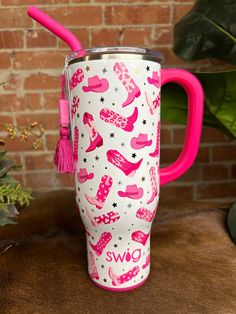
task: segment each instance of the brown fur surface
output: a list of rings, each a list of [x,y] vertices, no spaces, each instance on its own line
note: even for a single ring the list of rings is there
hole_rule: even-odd
[[[80,218],[75,208],[74,193],[70,191],[58,191],[38,195],[29,208],[24,208],[21,212],[18,225],[0,227],[0,314],[15,313],[19,314],[32,313],[46,314],[51,313],[73,314],[82,313],[125,313],[129,314],[136,313],[194,313],[225,314],[236,313],[236,248],[231,241],[226,230],[225,221],[227,210],[217,204],[194,202],[188,203],[180,202],[161,204],[152,229],[151,274],[147,282],[141,287],[130,292],[117,293],[105,291],[95,286],[87,276],[86,259],[85,236]]]

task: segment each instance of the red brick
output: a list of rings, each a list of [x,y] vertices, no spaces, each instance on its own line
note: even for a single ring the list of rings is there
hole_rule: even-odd
[[[44,108],[47,109],[54,109],[58,110],[59,108],[59,102],[60,94],[59,92],[57,93],[50,93],[44,94]]]
[[[71,29],[67,27],[67,29],[71,31],[80,41],[81,42],[83,47],[89,47],[89,30],[87,29]],[[59,48],[68,48],[68,54],[71,53],[70,49],[69,49],[67,44],[63,41],[59,39]]]
[[[158,45],[171,45],[173,40],[173,28],[171,27],[167,28],[161,27],[156,27],[155,30],[155,44]]]
[[[97,6],[79,6],[77,7],[53,7],[45,9],[45,12],[60,23],[65,26],[73,26],[96,25],[101,25],[102,23],[102,12],[101,7]]]
[[[0,28],[19,28],[32,27],[32,20],[27,14],[27,8],[21,8],[15,7],[17,8],[0,8],[0,17],[1,15],[0,24]]]
[[[211,143],[212,142],[222,142],[233,141],[228,136],[218,130],[213,128],[203,127],[202,131],[201,142]]]
[[[1,110],[4,111],[10,111],[14,112],[28,110],[35,110],[40,109],[42,108],[40,102],[40,95],[38,94],[28,94],[24,95],[10,94],[0,94],[0,98]]]
[[[8,91],[12,91],[16,92],[16,90],[21,89],[23,84],[23,79],[21,75],[20,74],[16,74],[10,73],[6,78],[5,82],[4,80],[3,90]]]
[[[148,46],[152,44],[151,35],[151,28],[140,29],[130,28],[126,28],[123,33],[123,44],[126,45],[146,46]]]
[[[58,134],[46,134],[46,144],[45,142],[46,148],[50,151],[54,151],[56,148],[57,143],[59,139],[59,132],[58,130]]]
[[[13,161],[18,165],[22,164],[21,158],[20,154],[8,153],[7,154],[7,158],[8,158]]]
[[[53,156],[53,154],[47,153],[38,155],[34,154],[26,155],[25,158],[25,162],[26,170],[37,170],[54,169]]]
[[[64,60],[66,56],[64,52],[58,51],[44,51],[40,52],[36,51],[18,51],[13,54],[13,67],[16,69],[28,69],[43,68],[47,69],[54,68],[63,68],[64,64]]]
[[[9,5],[31,5],[36,4],[36,5],[53,4],[65,4],[70,3],[70,0],[36,0],[2,0],[2,5],[8,6]],[[82,2],[86,1],[87,0],[82,0]]]
[[[173,185],[163,186],[160,189],[161,200],[163,201],[168,200],[193,199],[193,187],[189,185],[180,186],[176,186],[172,184]]]
[[[187,14],[192,9],[193,5],[191,4],[184,4],[180,5],[176,4],[175,6],[174,4],[174,12],[173,19],[174,23],[178,22],[181,18]]]
[[[57,173],[55,177],[56,177],[56,186],[59,188],[74,188],[74,182],[73,175],[65,174],[61,174]]]
[[[59,125],[59,114],[53,113],[45,113],[35,114],[29,113],[31,114],[18,114],[16,117],[16,121],[18,126],[24,125],[28,125],[33,122],[36,121],[40,124],[47,130],[53,130],[58,129]]]
[[[0,49],[18,48],[22,48],[23,46],[23,32],[21,31],[1,31],[0,34]]]
[[[26,78],[24,84],[24,88],[27,90],[39,90],[44,89],[42,90],[52,89],[56,89],[60,88],[60,81],[59,76],[54,76],[42,73],[38,73],[36,74],[32,74]]]
[[[167,129],[163,129],[162,127],[161,132],[161,146],[166,144],[170,144],[171,142],[171,131]]]
[[[3,148],[10,152],[18,152],[29,151],[33,151],[33,143],[35,139],[35,137],[31,137],[33,136],[29,137],[27,141],[25,142],[20,141],[19,137],[13,140],[7,137],[3,137],[4,140],[6,140],[6,144]],[[43,147],[41,146],[40,145],[40,149],[43,150]]]
[[[211,165],[202,165],[202,179],[206,181],[212,181],[225,180],[225,182],[228,178],[228,169],[227,165],[217,164],[213,164]]]
[[[28,48],[34,48],[55,47],[57,42],[56,37],[56,36],[51,33],[47,30],[42,30],[36,29],[38,30],[28,30],[26,36],[26,44]]]
[[[210,155],[209,147],[200,147],[198,152],[197,157],[195,161],[195,163],[202,163],[209,162],[210,158],[209,153]]]
[[[161,163],[171,163],[175,161],[179,155],[181,151],[181,148],[171,148],[161,147],[160,158],[161,156]],[[196,162],[200,163],[209,161],[209,148],[207,147],[201,147],[199,150],[197,157],[195,161]]]
[[[199,165],[194,164],[191,168],[186,171],[188,172],[185,172],[182,176],[177,179],[180,182],[195,182],[199,180],[200,178],[200,169]]]
[[[235,140],[234,144],[230,145],[218,146],[210,148],[212,149],[212,157],[213,161],[228,161],[230,160],[235,161],[236,159],[236,142]]]
[[[197,187],[197,195],[199,199],[226,198],[235,197],[236,195],[236,182],[225,182],[223,183],[218,183],[206,184],[202,184]]]
[[[234,165],[231,165],[231,177],[232,179],[236,179],[236,164],[232,164]]]
[[[142,7],[133,5],[131,6],[109,6],[105,8],[105,16],[106,24],[118,24],[131,25],[156,24],[160,23],[161,24],[165,24],[170,22],[170,7],[167,5],[143,5]]]
[[[26,186],[32,188],[32,189],[49,188],[53,187],[55,184],[54,185],[55,179],[55,174],[51,172],[47,172],[49,173],[26,173],[25,178],[26,176]]]
[[[1,122],[0,125],[0,129],[1,131],[5,130],[2,125],[5,124],[13,124],[13,119],[12,115],[9,114],[9,115],[2,114],[0,111],[0,118]]]
[[[8,52],[0,52],[0,70],[3,69],[9,69],[11,66],[10,56]]]
[[[99,29],[97,30],[92,30],[91,35],[92,36],[91,43],[92,46],[96,46],[115,45],[113,46],[119,45],[119,42],[121,31],[117,29]]]

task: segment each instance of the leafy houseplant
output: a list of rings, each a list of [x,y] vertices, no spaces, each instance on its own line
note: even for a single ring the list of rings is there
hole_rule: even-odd
[[[173,50],[175,54],[184,59],[190,61],[208,58],[218,58],[234,65],[236,64],[236,4],[235,0],[197,0],[192,10],[175,25]],[[227,134],[233,138],[236,138],[236,70],[226,72],[206,73],[194,73],[201,82],[204,90],[205,98],[205,105],[203,125],[216,128]],[[172,83],[171,90],[169,94],[170,84],[163,86],[162,93],[162,119],[181,124],[185,123],[187,118],[187,98],[185,92],[178,86]],[[236,201],[230,209],[227,221],[229,230],[233,240],[236,244]],[[174,93],[175,97],[171,97]]]

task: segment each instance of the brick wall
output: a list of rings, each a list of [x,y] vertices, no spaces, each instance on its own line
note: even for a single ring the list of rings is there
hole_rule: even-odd
[[[5,82],[0,88],[0,123],[12,123],[20,125],[37,120],[46,127],[45,144],[37,151],[32,150],[32,139],[25,144],[9,140],[6,147],[12,157],[23,165],[23,170],[16,175],[25,185],[37,189],[43,190],[63,188],[69,188],[73,186],[72,178],[67,175],[60,175],[56,173],[52,162],[53,152],[58,136],[58,115],[59,75],[64,63],[64,58],[70,52],[65,44],[46,31],[26,15],[27,4],[36,4],[76,34],[81,40],[85,47],[100,45],[136,45],[159,49],[166,55],[166,67],[176,66],[192,70],[219,70],[230,67],[218,61],[209,60],[192,63],[187,63],[179,59],[171,52],[173,25],[192,7],[193,1],[189,0],[162,0],[156,1],[146,0],[80,0],[0,0],[0,83]],[[202,138],[202,142],[196,163],[182,178],[162,188],[162,198],[215,199],[232,198],[236,197],[236,143],[219,132],[212,129],[204,128]],[[163,165],[171,163],[177,156],[183,143],[184,127],[163,123],[162,132],[161,160]],[[0,136],[6,137],[6,133],[0,128]]]

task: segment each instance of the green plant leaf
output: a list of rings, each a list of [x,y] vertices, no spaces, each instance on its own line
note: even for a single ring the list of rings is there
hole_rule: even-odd
[[[235,201],[231,207],[230,207],[227,219],[227,223],[229,231],[233,241],[234,241],[235,245],[236,243],[236,203]]]
[[[229,135],[236,137],[236,83],[236,71],[228,71],[230,72],[206,73],[192,73],[197,76],[203,87],[204,91],[205,103],[203,125],[215,128]],[[162,86],[162,108],[161,113],[163,119],[174,123],[185,124],[187,117],[187,98],[186,94],[182,88],[175,84],[172,83]]]
[[[208,58],[215,58],[220,59],[232,64],[236,64],[236,22],[235,18],[236,14],[236,0],[197,0],[192,10],[175,25],[174,32],[174,45],[173,50],[175,54],[184,59],[190,61]]]
[[[0,160],[4,158],[6,154],[6,151],[0,151]]]
[[[18,184],[16,183],[20,182],[11,176],[7,174],[8,175],[6,175],[1,178],[0,179],[0,185],[5,184]]]

